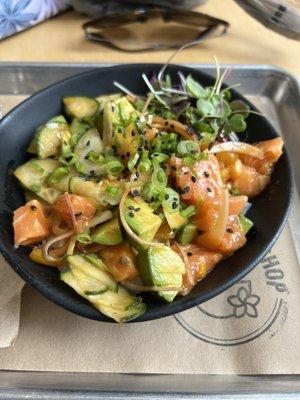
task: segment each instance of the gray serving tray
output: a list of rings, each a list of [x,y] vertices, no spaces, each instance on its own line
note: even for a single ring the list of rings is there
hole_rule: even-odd
[[[0,371],[0,400],[36,399],[43,400],[63,400],[67,399],[82,400],[109,399],[218,399],[269,399],[300,399],[300,375],[251,376],[213,375],[118,374],[96,373],[79,373],[12,371]],[[291,217],[289,221],[297,254],[300,260],[300,208],[299,204],[300,184],[300,96],[298,81],[285,71],[267,66],[234,65],[231,75],[226,84],[241,82],[242,86],[238,90],[257,106],[270,120],[274,126],[283,137],[292,161],[296,186],[295,195]],[[0,103],[12,103],[23,96],[27,96],[57,81],[78,73],[105,66],[110,64],[10,63],[0,63]],[[215,66],[194,64],[190,65],[214,76]]]

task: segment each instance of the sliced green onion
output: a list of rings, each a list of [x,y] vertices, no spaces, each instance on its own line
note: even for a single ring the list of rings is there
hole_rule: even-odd
[[[152,161],[154,165],[157,164],[159,164],[165,161],[169,158],[169,156],[163,153],[160,153],[156,152],[151,155]]]
[[[183,155],[196,152],[199,152],[199,146],[195,141],[185,140],[186,141],[181,141],[178,143],[177,150],[180,155]]]
[[[151,180],[152,183],[155,188],[159,191],[163,190],[166,188],[167,184],[167,176],[165,172],[159,165],[155,165]]]
[[[104,161],[104,157],[103,155],[98,153],[93,150],[88,153],[88,160],[94,163],[98,164],[102,164]]]
[[[108,162],[105,166],[107,174],[113,175],[117,175],[123,171],[124,169],[124,165],[120,162],[122,161],[115,160],[113,161]]]
[[[138,168],[138,170],[140,173],[147,172],[152,168],[152,164],[148,156],[149,152],[147,151],[146,151],[142,153],[141,160],[139,163]]]
[[[71,155],[65,158],[64,156],[59,157],[59,161],[63,164],[69,166],[70,166],[76,163],[77,159],[77,158],[74,153],[70,154]]]
[[[106,191],[109,195],[110,196],[114,198],[118,196],[119,196],[120,192],[119,193],[119,188],[115,186],[111,185],[108,185],[106,189]]]
[[[153,182],[147,182],[144,187],[142,191],[142,197],[148,202],[153,202],[156,200],[159,193],[159,192],[156,187],[151,183]]]
[[[84,244],[91,244],[93,242],[91,237],[89,233],[89,229],[88,231],[86,231],[77,235],[76,240],[81,243]]]
[[[239,196],[240,194],[240,190],[238,188],[232,187],[230,190],[230,194],[233,196]]]
[[[47,179],[47,183],[51,185],[51,184],[55,184],[61,180],[64,176],[68,175],[69,171],[69,168],[66,166],[62,166],[64,167],[59,167],[52,171],[50,175],[49,175]]]
[[[130,172],[132,172],[134,169],[138,161],[140,156],[138,155],[140,154],[136,153],[135,154],[131,156],[127,164],[127,166]]]
[[[192,206],[189,206],[181,211],[181,215],[185,218],[188,219],[192,217],[193,215],[197,214],[197,210],[195,206],[191,205]]]
[[[242,214],[239,214],[238,217],[238,219],[242,232],[246,235],[251,228],[252,228],[253,224],[253,222]]]

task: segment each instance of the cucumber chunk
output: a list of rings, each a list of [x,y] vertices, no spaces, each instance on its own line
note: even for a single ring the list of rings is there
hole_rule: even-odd
[[[52,118],[44,125],[39,128],[38,129],[27,151],[31,153],[36,154],[39,158],[44,159],[58,154],[62,138],[68,135],[69,131],[68,124],[63,116],[57,116]]]
[[[105,166],[102,164],[91,162],[88,158],[89,153],[92,151],[96,153],[103,153],[103,144],[100,138],[99,132],[95,129],[90,129],[80,138],[76,145],[74,149],[74,154],[76,159],[75,164],[77,170],[81,173],[87,175],[102,175],[105,171]]]
[[[50,174],[60,165],[58,161],[54,159],[47,159],[40,160],[36,159],[32,159],[19,167],[15,170],[14,174],[25,188],[37,194],[41,198],[45,200],[50,203],[53,203],[62,193],[61,191],[51,187],[51,188],[47,186],[47,179]]]
[[[81,119],[95,115],[99,108],[99,104],[96,99],[89,97],[77,96],[73,96],[75,97],[65,97],[64,96],[63,101],[65,108],[66,113],[72,118],[76,118]]]
[[[68,257],[70,268],[61,272],[61,279],[72,288],[80,295],[86,299],[97,309],[103,314],[113,319],[118,322],[125,322],[135,318],[145,313],[146,307],[140,298],[133,295],[124,288],[117,285],[107,273],[100,270],[94,265],[90,263],[83,257],[78,255]],[[116,286],[117,290],[111,290],[107,282],[113,281]]]

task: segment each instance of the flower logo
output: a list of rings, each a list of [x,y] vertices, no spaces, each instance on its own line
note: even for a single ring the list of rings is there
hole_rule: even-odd
[[[252,294],[252,287],[250,281],[244,281],[248,286],[241,286],[238,290],[236,295],[232,295],[227,298],[227,302],[233,307],[233,315],[237,318],[241,318],[247,315],[248,317],[255,318],[258,316],[257,308],[256,307],[260,301],[260,297],[256,295]]]

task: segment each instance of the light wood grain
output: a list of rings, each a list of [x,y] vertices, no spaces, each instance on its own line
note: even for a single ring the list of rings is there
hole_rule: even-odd
[[[300,76],[300,43],[289,39],[267,29],[248,15],[236,4],[231,0],[211,0],[206,4],[198,9],[204,12],[224,19],[231,23],[229,34],[225,37],[211,40],[200,46],[186,50],[177,56],[175,62],[185,62],[212,63],[215,54],[221,63],[266,64],[282,67]],[[164,62],[171,53],[170,51],[149,52],[130,54],[109,49],[98,44],[86,41],[80,26],[88,19],[84,16],[77,14],[72,10],[19,34],[0,42],[0,61],[49,61],[84,62]]]

